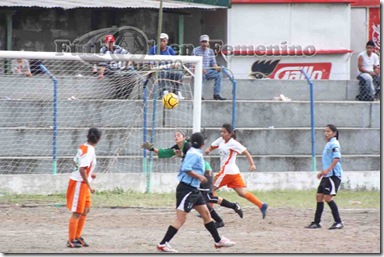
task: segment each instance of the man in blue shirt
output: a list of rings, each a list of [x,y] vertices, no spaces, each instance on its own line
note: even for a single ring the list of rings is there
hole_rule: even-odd
[[[168,90],[167,85],[170,84],[173,85],[172,92],[178,95],[179,99],[184,99],[180,90],[180,86],[182,83],[183,71],[176,69],[179,68],[175,65],[168,65],[168,63],[164,63],[166,67],[162,68],[159,75],[160,79],[159,84],[160,90],[163,91]],[[175,51],[171,47],[167,45],[169,37],[166,33],[160,33],[160,55],[176,55]],[[157,45],[151,47],[150,52],[149,50],[149,55],[157,55]],[[169,83],[168,80],[172,81]]]
[[[214,100],[226,100],[226,98],[222,98],[221,94],[222,78],[221,67],[217,65],[214,52],[209,46],[209,35],[200,35],[200,46],[193,49],[192,55],[197,56],[203,56],[203,80],[215,80],[214,89],[214,97],[213,95]]]

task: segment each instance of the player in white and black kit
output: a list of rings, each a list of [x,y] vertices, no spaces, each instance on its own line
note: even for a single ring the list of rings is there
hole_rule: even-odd
[[[157,250],[165,252],[178,252],[168,244],[185,222],[188,214],[193,208],[201,215],[205,227],[210,233],[214,239],[214,246],[217,248],[234,246],[235,243],[228,239],[220,236],[207,208],[206,203],[199,189],[201,182],[206,182],[207,179],[204,176],[205,167],[202,149],[204,142],[204,136],[199,132],[192,134],[190,141],[192,148],[187,153],[179,171],[178,177],[179,183],[176,190],[176,218],[173,223],[169,226],[165,235],[158,245]]]

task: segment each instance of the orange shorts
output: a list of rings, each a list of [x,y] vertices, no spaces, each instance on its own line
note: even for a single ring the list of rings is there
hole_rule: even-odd
[[[218,187],[219,188],[225,186],[226,186],[229,188],[245,188],[246,186],[246,184],[242,177],[240,173],[236,174],[225,174],[222,171],[215,175],[214,182],[214,187]]]
[[[91,198],[90,191],[87,185],[87,184],[80,182],[82,181],[77,181],[70,179],[69,182],[66,195],[67,203],[66,205],[68,209],[72,212],[80,213],[84,213],[86,207],[89,208],[91,207]]]

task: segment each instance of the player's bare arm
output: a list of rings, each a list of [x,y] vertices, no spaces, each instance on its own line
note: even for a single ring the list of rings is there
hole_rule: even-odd
[[[249,164],[249,171],[254,171],[256,170],[256,166],[250,153],[246,150],[245,150],[241,153],[244,154],[245,154]]]
[[[205,183],[207,182],[207,178],[206,177],[196,173],[193,171],[187,171],[186,173],[190,176],[194,178],[198,178],[197,179],[201,181],[199,182]]]
[[[216,149],[211,146],[210,146],[203,152],[208,155],[211,151],[215,150],[213,149]]]
[[[363,68],[363,58],[361,55],[358,59],[358,67],[359,71],[363,73],[367,73],[373,76],[374,76],[378,73],[374,72],[376,71],[372,72],[368,71]]]
[[[96,190],[91,187],[86,174],[86,167],[80,167],[79,171],[82,177],[84,182],[88,187],[91,193],[94,193],[95,191]]]
[[[341,159],[337,158],[334,158],[330,166],[325,170],[320,171],[317,175],[318,180],[319,179],[324,176],[325,176],[332,170],[333,170],[336,165],[339,161]]]

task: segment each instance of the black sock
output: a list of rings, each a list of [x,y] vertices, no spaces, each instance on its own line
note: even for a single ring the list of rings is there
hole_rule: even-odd
[[[206,228],[211,234],[214,239],[214,240],[217,244],[221,239],[218,232],[216,227],[213,221],[210,222],[206,224],[205,225]]]
[[[179,230],[174,227],[170,225],[168,228],[168,229],[163,239],[163,240],[159,243],[163,245],[164,244],[167,242],[171,242],[170,241],[178,231]]]
[[[338,208],[335,202],[333,200],[329,202],[328,203],[328,204],[331,209],[333,217],[335,222],[340,223],[341,221],[341,219],[339,215]]]
[[[212,219],[216,222],[223,222],[222,218],[220,217],[214,209],[215,208],[212,208],[208,203],[207,206],[210,212]]]
[[[324,207],[324,202],[317,202],[317,206],[316,209],[314,222],[316,223],[320,223],[322,214]]]
[[[232,203],[226,200],[227,199],[222,199],[222,201],[220,205],[224,207],[225,207],[229,208],[234,209],[236,208],[236,204],[234,203]]]

